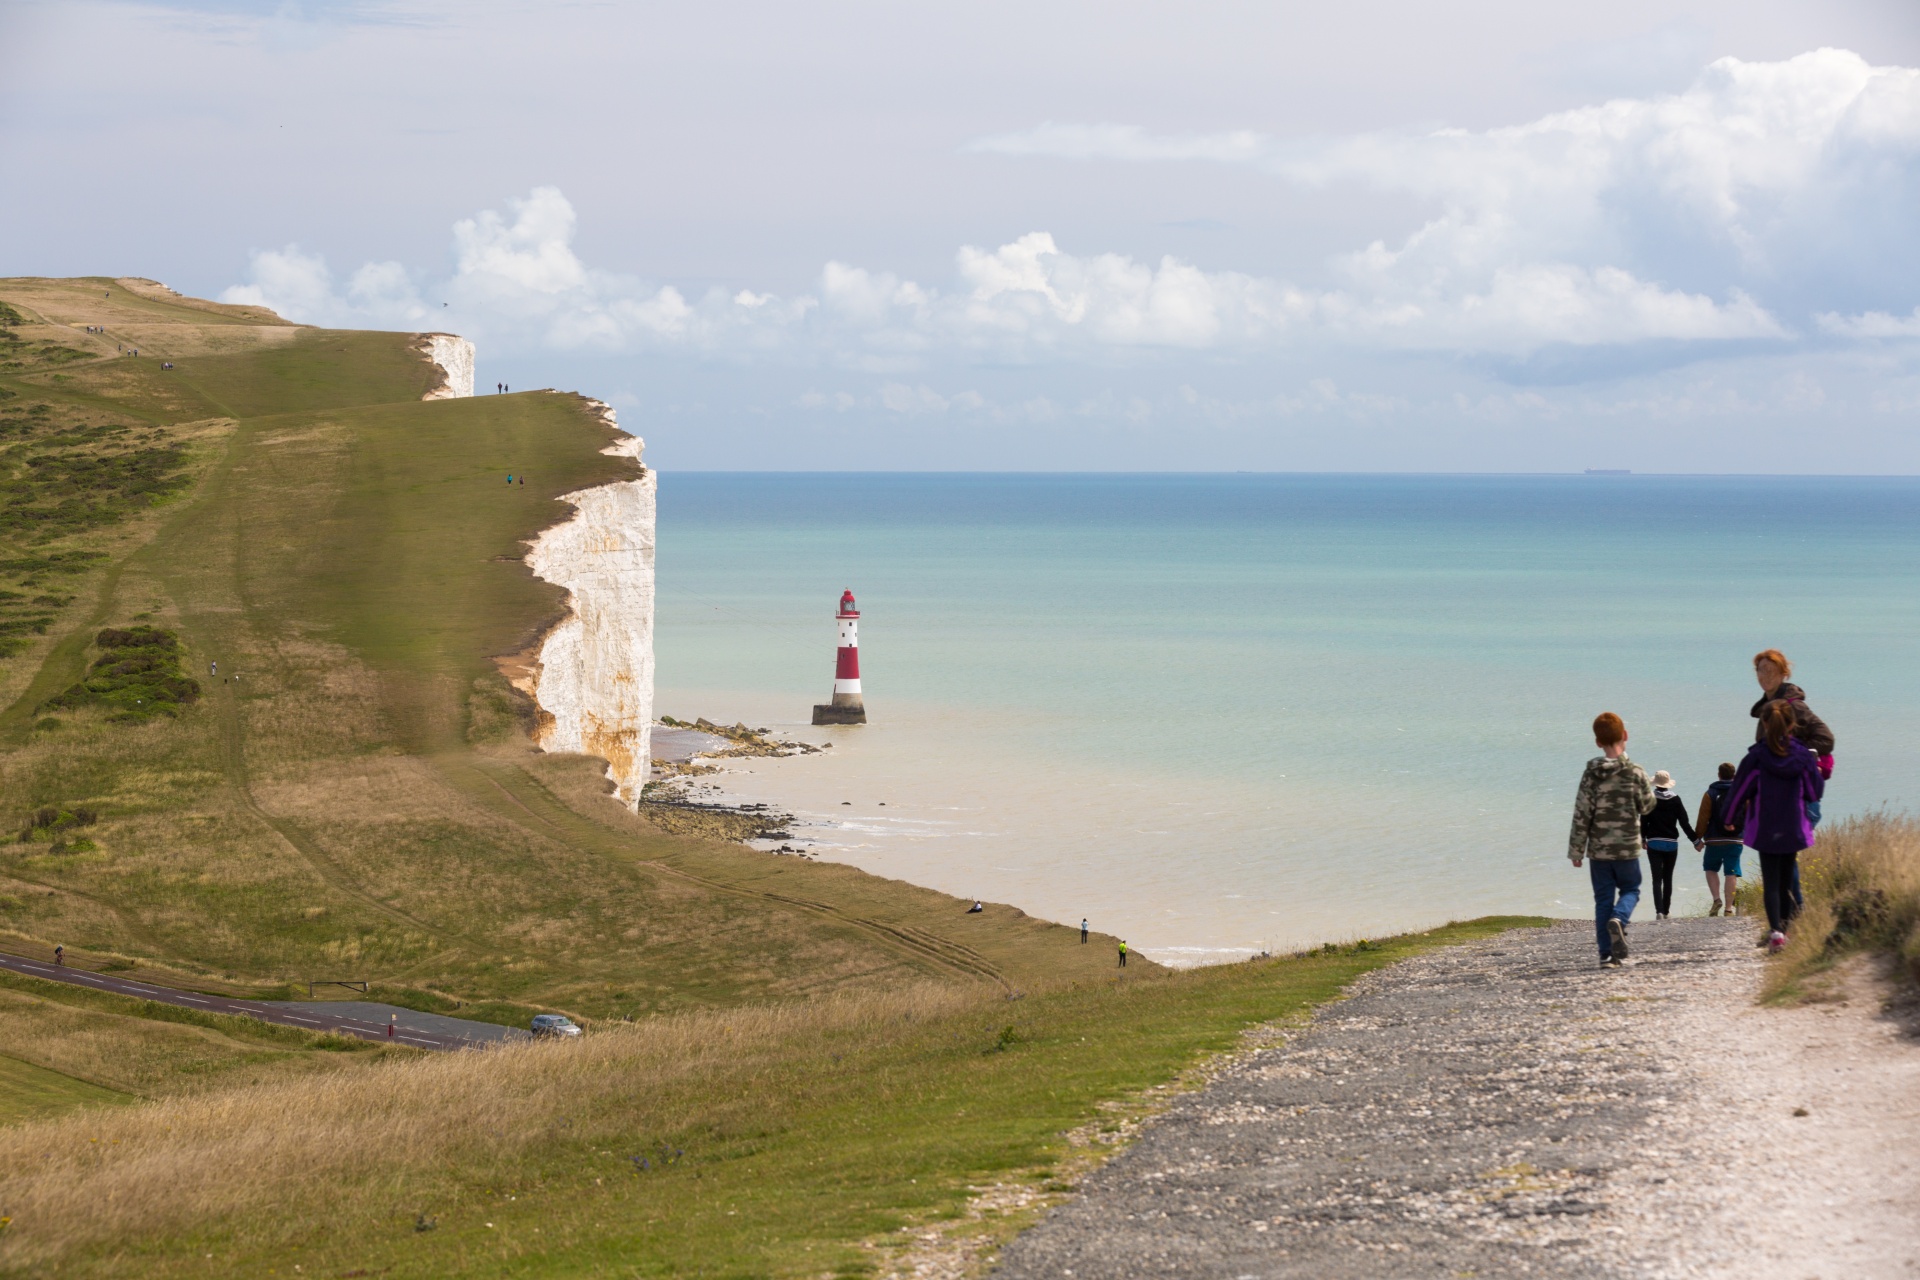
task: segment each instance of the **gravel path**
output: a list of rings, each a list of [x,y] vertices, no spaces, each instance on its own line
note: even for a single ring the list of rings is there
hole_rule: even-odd
[[[1845,1000],[1787,1011],[1752,1004],[1762,964],[1749,922],[1701,919],[1636,925],[1634,959],[1622,970],[1597,969],[1591,924],[1569,922],[1439,951],[1370,976],[1285,1043],[1253,1052],[1206,1088],[1180,1100],[1124,1153],[1085,1180],[1080,1195],[1005,1248],[996,1277],[1521,1277],[1920,1277],[1920,1046],[1882,1013],[1871,978],[1855,971]]]

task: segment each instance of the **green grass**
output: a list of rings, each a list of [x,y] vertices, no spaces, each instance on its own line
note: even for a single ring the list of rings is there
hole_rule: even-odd
[[[313,331],[116,282],[0,281],[17,363],[0,374],[0,444],[22,476],[53,467],[26,507],[69,515],[0,526],[1,622],[27,618],[0,673],[0,830],[30,834],[0,847],[0,949],[119,957],[181,984],[258,993],[350,979],[407,1006],[511,1022],[554,1009],[589,1023],[586,1042],[444,1057],[337,1051],[300,1033],[84,991],[0,982],[0,1036],[43,1069],[160,1101],[0,1132],[0,1268],[137,1275],[283,1267],[404,1274],[684,1274],[690,1259],[717,1275],[856,1273],[895,1225],[956,1212],[979,1180],[1067,1178],[1079,1157],[1063,1137],[1226,1046],[1250,1023],[1298,1015],[1359,973],[1418,950],[1516,923],[1493,921],[1283,960],[1172,975],[1141,959],[1116,975],[1111,945],[1000,905],[970,916],[958,900],[898,881],[670,833],[610,800],[600,761],[531,751],[527,708],[494,667],[557,617],[563,597],[520,562],[525,542],[567,514],[558,496],[632,473],[585,400],[555,392],[422,403],[433,376],[407,335]],[[112,683],[197,680],[169,715],[123,720]]]
[[[247,327],[228,310],[146,298],[91,300],[93,283],[0,282],[0,294],[25,315],[109,327],[95,359],[7,383],[44,409],[53,434],[116,426],[144,448],[180,446],[191,488],[53,548],[21,547],[21,572],[69,597],[9,679],[12,701],[0,714],[0,816],[17,831],[39,810],[96,812],[89,852],[51,855],[46,844],[0,846],[0,927],[28,940],[132,957],[243,986],[355,978],[504,1019],[545,1008],[600,1020],[938,979],[1020,989],[1053,975],[1094,977],[1112,961],[1102,948],[1055,953],[1070,933],[1004,908],[969,919],[946,896],[849,870],[769,858],[723,843],[671,836],[608,800],[597,762],[528,752],[524,708],[491,660],[529,644],[562,608],[562,592],[533,578],[519,558],[527,541],[567,514],[557,496],[631,473],[631,463],[600,453],[613,436],[579,397],[549,393],[420,402],[432,375],[406,335]],[[185,675],[202,683],[200,699],[148,724],[108,723],[118,707],[46,705],[86,679],[99,632],[146,626],[177,636]],[[112,354],[120,325],[177,367]]]
[[[119,1104],[134,1101],[130,1096],[8,1056],[0,1055],[0,1124],[47,1118],[81,1107]]]
[[[954,1221],[977,1186],[1012,1182],[1061,1194],[1183,1073],[1237,1043],[1250,1025],[1300,1017],[1365,972],[1433,947],[1545,921],[1507,918],[1456,924],[1429,933],[1197,971],[1108,976],[1011,1000],[951,987],[833,998],[815,1005],[709,1013],[614,1029],[571,1043],[402,1063],[316,1085],[283,1084],[231,1104],[186,1102],[162,1113],[21,1134],[18,1148],[50,1151],[49,1165],[0,1176],[0,1197],[18,1207],[13,1240],[0,1239],[0,1264],[98,1276],[202,1274],[208,1253],[229,1273],[301,1266],[306,1274],[763,1277],[872,1274],[908,1224]],[[229,1126],[250,1126],[257,1114],[283,1115],[293,1132],[254,1146],[244,1173],[214,1168],[200,1153]],[[93,1185],[115,1187],[115,1206],[103,1222]],[[1025,1221],[1011,1217],[983,1227],[998,1240]],[[112,1213],[138,1218],[139,1232],[117,1228]],[[14,1152],[0,1137],[0,1168]]]

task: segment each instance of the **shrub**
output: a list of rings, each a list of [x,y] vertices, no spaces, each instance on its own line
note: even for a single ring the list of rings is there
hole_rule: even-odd
[[[86,679],[43,703],[40,711],[67,709],[96,705],[111,708],[111,721],[144,721],[158,715],[175,716],[181,707],[197,701],[201,691],[199,683],[181,672],[181,646],[174,632],[142,624],[128,629],[103,628],[94,639],[100,652]]]

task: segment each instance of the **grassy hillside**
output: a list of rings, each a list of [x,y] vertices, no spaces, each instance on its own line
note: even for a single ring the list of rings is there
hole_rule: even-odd
[[[916,1226],[1002,1239],[1060,1194],[1155,1101],[1149,1093],[1210,1052],[1233,1048],[1247,1024],[1299,1015],[1361,973],[1423,949],[1526,922],[1488,921],[1416,937],[1122,982],[1070,983],[1013,1003],[968,985],[921,985],[765,1007],[682,1015],[602,1030],[579,1041],[380,1063],[369,1069],[0,1130],[0,1203],[16,1222],[0,1240],[0,1265],[24,1274],[189,1275],[220,1274],[443,1276],[858,1276],[888,1270]],[[1025,1212],[965,1220],[971,1189],[997,1183],[1039,1196]]]
[[[853,1275],[882,1266],[901,1225],[956,1220],[972,1185],[1001,1178],[1057,1193],[1138,1098],[1255,1022],[1295,1014],[1393,957],[1514,921],[1199,973],[1170,974],[1140,959],[1116,974],[1111,946],[1000,905],[970,916],[961,901],[896,881],[668,832],[610,800],[600,761],[533,751],[526,706],[495,670],[558,616],[562,598],[519,560],[526,540],[568,514],[559,495],[630,474],[631,462],[600,452],[614,436],[582,397],[550,392],[423,402],[438,378],[408,335],[314,330],[130,280],[6,280],[0,293],[0,950],[42,957],[64,943],[70,962],[198,990],[289,997],[313,980],[364,980],[374,999],[505,1022],[556,1009],[588,1023],[584,1041],[433,1057],[0,975],[0,1274],[232,1274]]]
[[[104,483],[90,522],[16,524],[0,531],[0,566],[19,565],[21,597],[39,611],[5,668],[0,810],[22,824],[40,808],[98,814],[80,842],[0,845],[0,937],[21,952],[67,947],[192,982],[266,988],[316,978],[368,979],[402,1002],[516,1020],[545,1007],[596,1020],[931,978],[1010,987],[1108,964],[1062,931],[1003,909],[968,919],[949,898],[853,873],[665,835],[604,797],[598,763],[531,752],[518,705],[490,659],[525,646],[561,609],[560,593],[519,563],[525,541],[567,513],[557,495],[622,477],[632,463],[599,452],[614,437],[579,396],[545,393],[422,402],[436,378],[407,335],[318,331],[112,282],[0,282],[26,357],[0,375],[7,420],[27,424],[6,457],[22,473],[133,455],[155,480]],[[95,642],[102,629],[140,626],[171,632],[201,696],[175,713],[134,722],[60,698],[110,657]]]

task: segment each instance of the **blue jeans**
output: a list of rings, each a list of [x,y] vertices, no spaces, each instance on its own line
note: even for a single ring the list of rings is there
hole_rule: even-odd
[[[1605,959],[1611,955],[1611,945],[1607,926],[1610,919],[1618,919],[1623,927],[1627,924],[1638,901],[1642,879],[1642,871],[1639,858],[1628,860],[1589,860],[1590,876],[1596,907],[1596,929],[1600,958]]]

